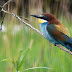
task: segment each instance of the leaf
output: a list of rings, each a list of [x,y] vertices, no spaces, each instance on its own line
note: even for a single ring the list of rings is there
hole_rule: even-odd
[[[20,63],[17,64],[19,64],[18,67],[18,71],[19,69],[23,64],[25,60],[27,55],[29,54],[27,53],[31,50],[28,48],[27,49],[22,55],[19,60],[20,60]],[[19,61],[18,60],[18,62],[19,62]]]
[[[12,63],[14,62],[8,59],[4,59],[0,62],[7,61]]]
[[[19,64],[19,62],[20,62],[23,50],[20,50],[18,54],[17,61],[18,59],[17,63]]]
[[[25,71],[26,71],[34,69],[51,69],[53,68],[43,67],[32,67],[34,68],[29,68],[22,71],[22,72]]]

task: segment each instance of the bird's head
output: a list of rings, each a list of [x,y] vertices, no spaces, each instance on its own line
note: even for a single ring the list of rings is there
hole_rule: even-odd
[[[47,13],[44,13],[40,15],[30,15],[37,18],[39,18],[38,21],[39,19],[39,23],[49,22],[47,23],[50,24],[48,23],[52,24],[56,22],[55,21],[57,22],[56,18],[54,18],[56,17],[51,14]]]

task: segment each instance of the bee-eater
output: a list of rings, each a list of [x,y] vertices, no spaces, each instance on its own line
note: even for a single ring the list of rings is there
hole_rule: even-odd
[[[56,16],[51,15],[53,14],[46,13],[44,13],[40,15],[30,15],[37,18],[39,19],[39,20],[41,32],[42,32],[45,38],[55,45],[58,44],[60,44],[65,47],[71,51],[72,51],[72,38],[71,38],[67,28],[58,21],[55,17]]]

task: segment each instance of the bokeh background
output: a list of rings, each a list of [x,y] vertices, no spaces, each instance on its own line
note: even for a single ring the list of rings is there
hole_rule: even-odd
[[[57,47],[56,47],[40,35],[31,29],[27,26],[18,21],[16,18],[8,14],[6,14],[5,17],[3,24],[2,29],[0,32],[0,62],[0,72],[16,72],[16,65],[15,65],[7,60],[6,61],[6,62],[1,60],[6,59],[8,59],[17,63],[18,63],[20,57],[20,61],[23,60],[22,64],[19,69],[19,71],[22,71],[28,68],[37,67],[48,67],[53,69],[36,69],[25,71],[28,72],[72,72],[72,56],[70,55],[66,52],[62,50]],[[36,28],[40,30],[38,20],[29,16],[32,14],[35,14],[50,13],[54,15],[61,23],[67,27],[69,31],[71,36],[72,36],[72,0],[12,0],[9,4],[4,7],[4,9],[14,13],[21,17],[27,18],[29,20],[27,21],[22,18],[22,20],[23,20],[29,23]],[[2,21],[3,17],[5,13],[4,12],[0,12],[0,24]],[[1,6],[6,2],[9,0],[0,0],[0,6]],[[25,55],[24,59],[22,59],[24,55]],[[29,51],[25,51],[28,49],[29,49]]]

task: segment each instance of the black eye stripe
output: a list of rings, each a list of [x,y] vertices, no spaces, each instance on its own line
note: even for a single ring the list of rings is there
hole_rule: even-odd
[[[45,15],[43,19],[48,21],[48,19]]]
[[[42,19],[47,20],[48,22],[48,20],[47,16],[43,15],[42,16],[41,15]]]

